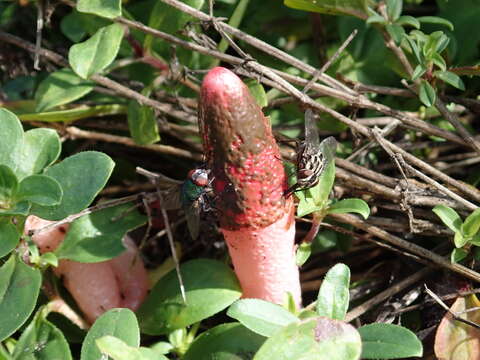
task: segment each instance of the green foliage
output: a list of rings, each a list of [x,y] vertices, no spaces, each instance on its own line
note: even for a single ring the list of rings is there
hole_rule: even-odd
[[[335,0],[318,1],[312,0],[285,0],[284,3],[288,6],[297,9],[306,11],[323,13],[330,14],[343,14],[355,16],[361,18],[365,18],[366,16],[368,6],[371,2],[371,0],[341,0],[343,1]]]
[[[128,346],[138,347],[140,344],[140,336],[138,323],[134,313],[128,309],[111,309],[98,318],[88,332],[82,345],[81,354],[81,360],[94,360],[102,357],[101,351],[97,346],[97,340],[107,335],[114,336],[125,343]]]
[[[349,298],[350,270],[345,264],[337,264],[328,271],[320,288],[317,300],[317,315],[336,320],[344,320],[348,308]]]
[[[14,360],[48,359],[71,360],[72,358],[68,343],[63,334],[58,328],[46,319],[48,313],[45,307],[40,307],[30,323],[25,329],[17,342],[12,356]]]
[[[68,57],[70,65],[75,73],[82,78],[86,79],[93,75],[102,71],[113,62],[119,51],[124,32],[122,26],[118,24],[113,24],[100,29],[89,39],[81,43],[71,46]]]
[[[186,302],[182,300],[177,274],[173,270],[156,284],[139,310],[138,314],[142,331],[148,334],[164,334],[176,329],[185,327],[212,316],[230,305],[241,296],[240,287],[233,271],[225,265],[216,261],[205,259],[199,259],[182,264],[180,270],[183,276],[183,280],[186,292]]]
[[[265,301],[257,299],[243,299],[237,301],[230,306],[227,312],[227,315],[237,320],[244,326],[258,334],[267,337],[271,336],[277,331],[283,327],[293,322],[297,322],[299,319],[284,308],[278,305]]]
[[[410,357],[421,357],[423,354],[422,344],[413,332],[403,327],[397,325],[382,323],[375,323],[360,327],[358,330],[362,339],[362,358],[367,359],[396,359]]]
[[[80,12],[95,14],[107,18],[114,18],[121,15],[121,0],[78,0],[76,8]]]
[[[84,96],[92,91],[94,87],[94,83],[85,80],[79,77],[70,69],[64,68],[50,74],[46,79],[42,81],[37,90],[35,97],[37,103],[36,110],[39,112],[52,109],[58,106],[70,103]]]
[[[9,258],[0,268],[0,313],[2,316],[2,325],[0,328],[0,340],[3,341],[17,330],[28,318],[32,312],[36,304],[41,284],[41,275],[40,271],[27,265],[13,253]]]
[[[480,246],[480,208],[474,211],[463,221],[457,212],[453,209],[444,205],[437,205],[432,210],[442,221],[448,228],[454,232],[454,242],[456,249],[452,250],[451,259],[454,262],[462,260],[466,257],[471,246]]]
[[[135,229],[146,222],[146,217],[135,212],[130,211],[132,204],[118,205],[120,206],[111,207],[85,215],[72,222],[68,232],[62,244],[58,247],[55,253],[59,259],[68,259],[85,263],[99,262],[108,260],[121,254],[125,249],[122,243],[122,239],[128,231]]]

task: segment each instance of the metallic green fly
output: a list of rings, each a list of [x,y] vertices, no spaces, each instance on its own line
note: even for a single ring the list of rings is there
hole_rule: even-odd
[[[192,169],[188,174],[187,179],[177,185],[175,185],[164,191],[164,207],[168,210],[182,208],[185,213],[188,228],[191,236],[194,240],[199,236],[200,220],[202,213],[211,210],[210,203],[210,197],[212,193],[211,184],[212,180],[209,178],[210,170],[202,168]]]
[[[297,148],[296,169],[297,183],[292,186],[285,192],[286,198],[297,191],[308,189],[317,185],[321,176],[330,162],[334,160],[335,153],[337,142],[334,137],[329,137],[320,142],[314,115],[311,109],[307,109],[305,113],[305,139],[301,142]]]

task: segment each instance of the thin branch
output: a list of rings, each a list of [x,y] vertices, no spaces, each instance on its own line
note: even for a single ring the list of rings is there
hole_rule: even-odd
[[[64,129],[64,132],[72,138],[82,138],[92,140],[116,143],[131,147],[151,150],[166,155],[172,155],[185,158],[197,160],[201,160],[201,155],[190,151],[166,145],[157,144],[147,145],[137,145],[131,138],[115,135],[83,130],[73,126],[70,126]]]
[[[436,265],[458,274],[466,278],[479,282],[480,280],[480,274],[460,264],[452,263],[447,259],[424,248],[412,243],[408,242],[381,229],[375,226],[373,226],[353,215],[347,214],[329,214],[328,216],[340,222],[350,224],[357,228],[367,232],[397,247],[402,248],[411,253],[429,261]]]
[[[159,201],[160,209],[162,215],[167,236],[173,260],[174,260],[177,276],[179,283],[181,295],[184,303],[187,303],[184,284],[181,272],[179,260],[176,252],[175,245],[173,237],[167,212],[164,206],[163,207],[164,201],[163,196],[159,186],[160,178],[157,174],[151,172],[141,168],[137,166],[136,172],[148,178],[152,182],[157,186],[156,193]]]

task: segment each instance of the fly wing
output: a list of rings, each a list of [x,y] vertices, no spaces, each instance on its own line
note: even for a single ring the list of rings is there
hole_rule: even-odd
[[[191,236],[194,241],[198,238],[200,225],[201,205],[199,201],[194,201],[194,202],[185,208],[185,214],[187,222],[187,225]]]
[[[163,200],[162,205],[165,210],[173,210],[180,209],[182,206],[181,195],[181,185],[174,185],[164,191],[161,191],[162,197]]]
[[[336,152],[337,142],[335,138],[331,136],[322,141],[319,146],[320,148],[321,153],[324,155],[326,163],[327,164],[334,160]]]
[[[309,144],[312,148],[318,149],[320,144],[319,143],[319,135],[316,123],[314,114],[311,109],[307,109],[305,112],[305,143]]]

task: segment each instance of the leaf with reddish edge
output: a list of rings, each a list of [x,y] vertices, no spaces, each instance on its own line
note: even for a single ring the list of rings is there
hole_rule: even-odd
[[[449,312],[443,318],[438,327],[435,337],[435,344],[434,346],[435,354],[439,360],[467,360],[480,358],[480,330],[459,321],[455,321]],[[457,314],[462,318],[480,324],[480,313],[477,311],[464,312],[468,309],[480,306],[480,302],[474,294],[469,296],[457,298],[449,310]]]
[[[345,360],[356,360],[360,358],[361,350],[362,345],[360,335],[353,326],[342,321],[334,320],[324,317],[317,317],[289,324],[269,338],[262,346],[256,354],[254,360],[268,360],[273,359],[278,360],[297,359],[308,360],[312,359]]]

